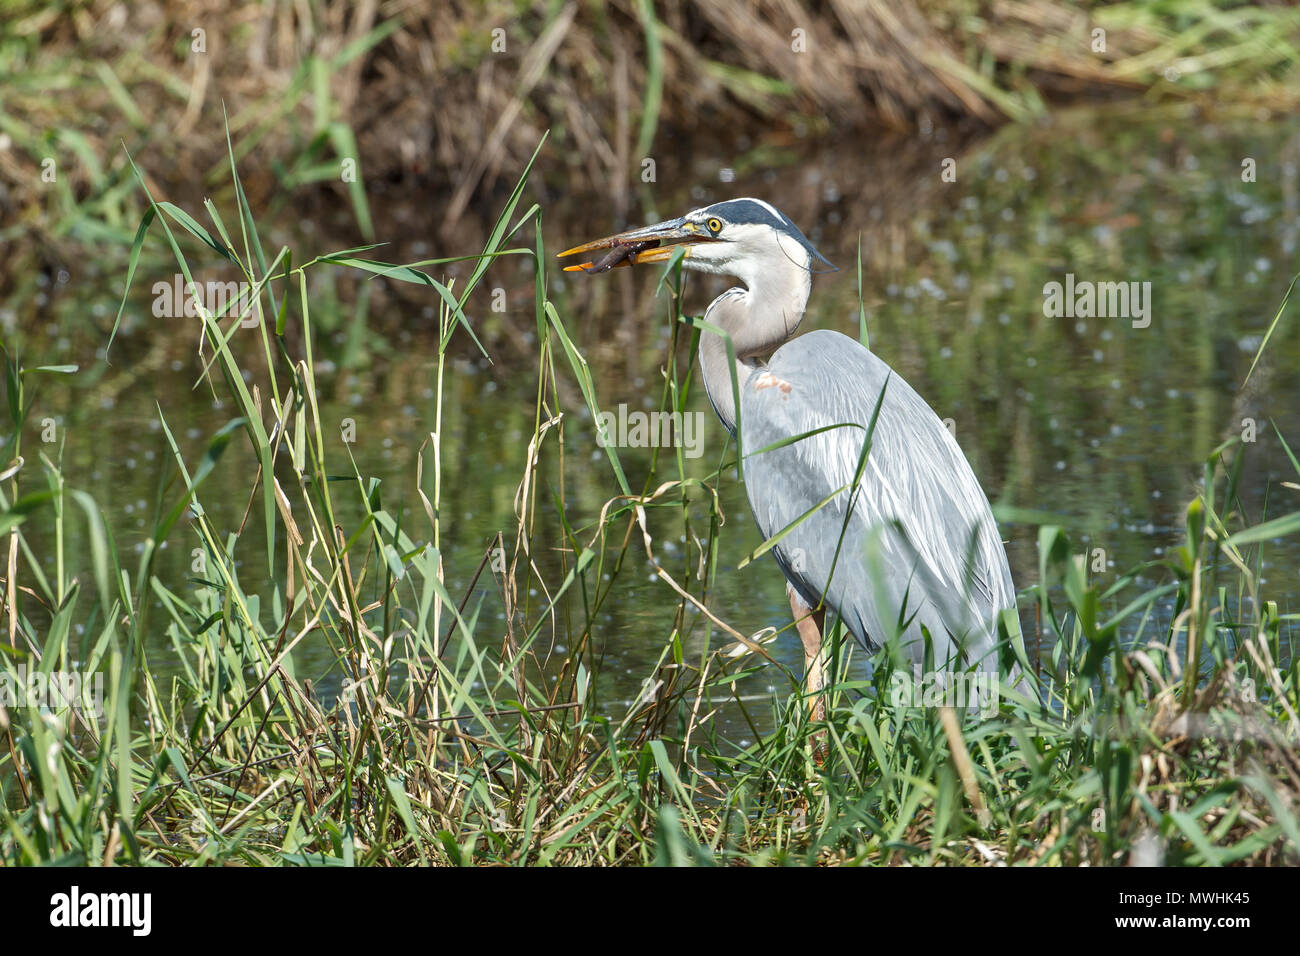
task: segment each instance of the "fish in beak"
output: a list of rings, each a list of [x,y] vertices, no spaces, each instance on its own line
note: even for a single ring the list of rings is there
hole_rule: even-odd
[[[690,256],[690,245],[702,242],[718,241],[701,227],[683,218],[679,218],[585,243],[558,254],[557,258],[588,253],[604,252],[591,260],[565,266],[563,271],[582,271],[590,273],[601,273],[617,267],[667,261],[671,256],[675,246],[685,246],[684,255]]]

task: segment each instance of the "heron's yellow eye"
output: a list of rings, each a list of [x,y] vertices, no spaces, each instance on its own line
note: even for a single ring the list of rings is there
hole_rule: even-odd
[[[707,221],[708,229],[715,234],[721,230],[722,226],[722,222],[716,218],[712,218]]]

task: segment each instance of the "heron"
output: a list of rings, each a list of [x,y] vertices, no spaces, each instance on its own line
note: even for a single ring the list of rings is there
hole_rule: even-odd
[[[792,616],[804,650],[805,686],[814,720],[825,719],[823,641],[826,611],[833,611],[858,643],[874,656],[891,640],[918,677],[928,665],[947,688],[956,672],[999,676],[999,619],[1017,603],[1008,561],[987,496],[953,435],[922,397],[890,366],[857,340],[832,330],[817,330],[794,336],[804,316],[814,272],[834,270],[790,218],[762,199],[736,198],[699,208],[677,218],[588,242],[560,253],[560,258],[590,253],[595,260],[565,267],[567,271],[605,272],[614,268],[669,261],[680,248],[684,269],[739,279],[708,306],[697,353],[708,400],[741,451],[741,475],[756,523],[785,576]],[[1022,693],[1028,688],[1013,661],[1007,673]]]

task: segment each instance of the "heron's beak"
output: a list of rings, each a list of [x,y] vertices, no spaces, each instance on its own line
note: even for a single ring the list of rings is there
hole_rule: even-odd
[[[605,252],[592,260],[565,266],[564,271],[604,272],[616,267],[666,261],[672,256],[674,246],[685,246],[683,255],[690,256],[690,246],[702,242],[718,241],[705,230],[682,217],[585,243],[557,254],[559,258],[586,253]]]

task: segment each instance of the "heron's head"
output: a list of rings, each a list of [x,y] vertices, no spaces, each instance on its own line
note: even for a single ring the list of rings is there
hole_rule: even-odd
[[[751,198],[738,198],[721,202],[689,212],[686,216],[589,242],[560,253],[560,257],[592,252],[594,260],[564,267],[568,271],[602,272],[618,266],[668,261],[677,246],[683,249],[683,266],[697,271],[735,276],[752,288],[761,277],[790,270],[817,271],[817,263],[834,269],[787,216],[765,201]]]

